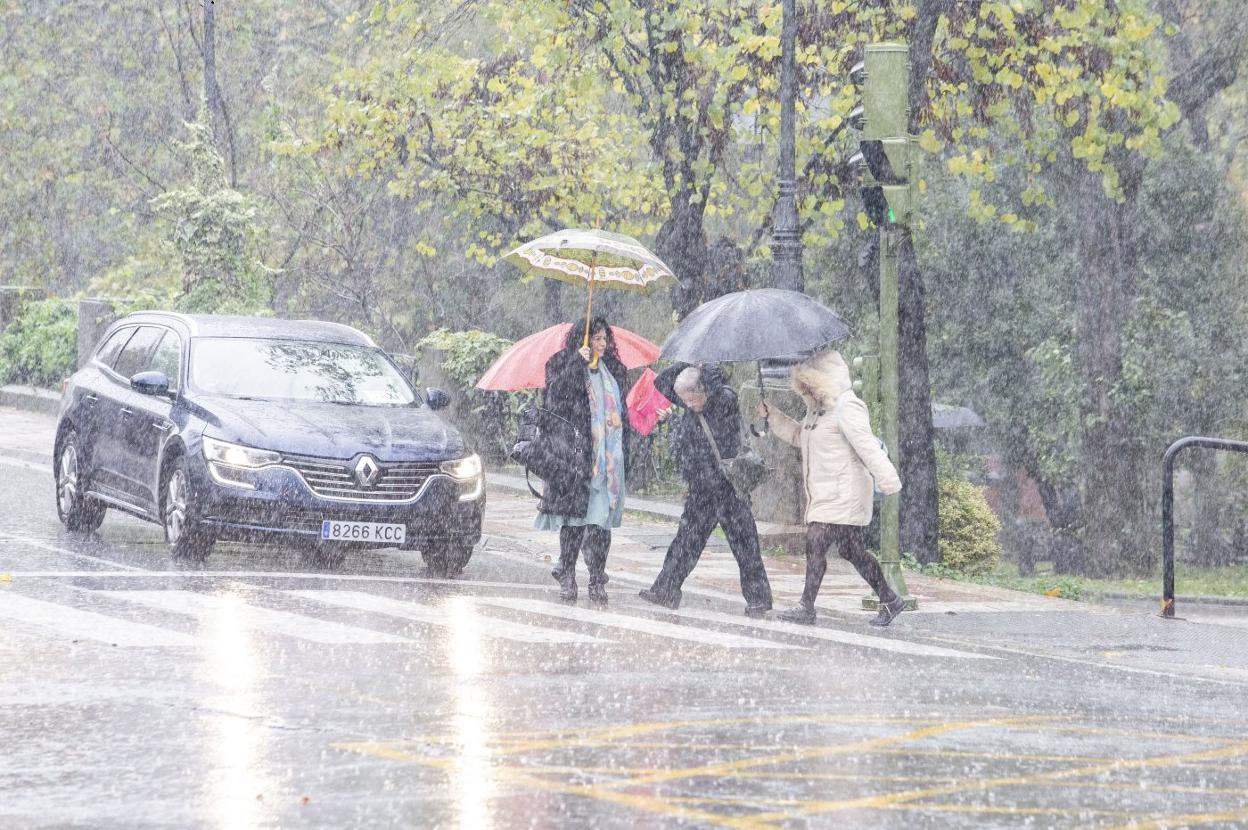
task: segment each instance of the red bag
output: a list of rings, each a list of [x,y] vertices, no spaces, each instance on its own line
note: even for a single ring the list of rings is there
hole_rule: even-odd
[[[649,435],[659,421],[660,415],[672,406],[671,402],[657,390],[654,384],[656,375],[651,369],[646,369],[626,397],[631,427],[643,435]]]

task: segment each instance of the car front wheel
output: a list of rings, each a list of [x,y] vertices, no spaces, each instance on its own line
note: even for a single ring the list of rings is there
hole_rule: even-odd
[[[71,431],[65,438],[56,467],[56,494],[59,519],[68,530],[78,532],[92,532],[102,524],[106,510],[105,505],[86,494],[82,475],[80,446],[77,434]]]
[[[463,543],[446,541],[432,542],[428,547],[422,551],[422,556],[431,574],[437,577],[443,577],[452,579],[459,576],[470,559],[473,551],[472,546]]]
[[[161,516],[167,544],[173,558],[193,562],[202,562],[209,555],[214,541],[211,535],[200,523],[190,484],[190,479],[185,456],[179,456],[170,462],[170,469],[165,479],[161,497]]]

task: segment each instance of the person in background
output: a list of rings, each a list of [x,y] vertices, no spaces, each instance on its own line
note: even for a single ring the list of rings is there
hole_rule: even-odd
[[[871,430],[867,406],[853,392],[849,369],[839,352],[829,350],[818,354],[793,368],[792,385],[806,403],[806,416],[799,423],[765,400],[759,406],[759,414],[770,419],[773,435],[801,450],[806,500],[806,578],[799,608],[777,615],[783,621],[813,625],[816,619],[815,603],[826,568],[828,550],[835,545],[841,557],[850,562],[874,590],[881,603],[877,616],[870,621],[873,626],[888,626],[904,609],[904,601],[889,585],[877,560],[866,550],[863,531],[872,519],[874,481],[886,496],[899,492],[902,486],[897,472]]]
[[[602,316],[591,320],[589,346],[583,346],[584,323],[573,323],[564,347],[546,362],[541,428],[550,439],[545,443],[555,458],[557,472],[546,479],[535,527],[559,532],[560,556],[552,575],[560,586],[560,600],[571,602],[577,599],[576,562],[582,552],[589,575],[588,599],[599,604],[608,602],[606,566],[612,529],[621,525],[626,489],[627,449],[625,439],[628,418],[622,391],[626,371],[618,355],[611,327]]]
[[[773,606],[769,581],[761,558],[757,530],[749,502],[738,495],[722,471],[707,436],[708,428],[723,459],[735,458],[740,448],[740,414],[736,395],[719,367],[712,364],[697,368],[678,362],[657,377],[654,384],[661,394],[684,410],[673,425],[669,440],[689,489],[675,539],[670,544],[661,570],[650,588],[639,593],[642,600],[674,610],[680,606],[682,584],[696,565],[715,526],[721,524],[739,568],[741,590],[747,604],[746,615],[760,618]]]

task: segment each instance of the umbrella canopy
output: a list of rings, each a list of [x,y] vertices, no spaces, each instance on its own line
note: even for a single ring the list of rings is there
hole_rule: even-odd
[[[548,359],[564,347],[571,327],[569,322],[548,328],[518,341],[503,351],[475,385],[479,389],[489,391],[514,391],[544,387],[544,368]],[[620,358],[626,368],[633,369],[648,365],[658,359],[659,347],[647,339],[623,328],[613,326],[612,330]]]
[[[677,280],[671,269],[637,240],[625,235],[598,230],[564,229],[523,244],[506,254],[502,259],[519,267],[526,275],[535,274],[549,278],[592,286],[617,288],[647,292],[664,285],[675,284]]]
[[[970,408],[936,403],[932,403],[933,421],[933,428],[938,429],[981,428],[986,426],[986,421]]]
[[[812,352],[849,335],[850,328],[836,313],[803,293],[780,289],[756,289],[727,294],[696,308],[665,341],[660,355],[665,359],[694,364],[717,362],[742,362],[796,356]]]

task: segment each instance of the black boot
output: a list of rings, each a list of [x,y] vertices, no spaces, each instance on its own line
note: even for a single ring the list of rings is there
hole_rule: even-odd
[[[605,590],[605,582],[591,581],[588,590],[588,597],[591,602],[596,604],[603,605],[608,604],[608,596]]]
[[[576,602],[578,594],[578,589],[575,577],[575,569],[562,570],[556,567],[551,573],[560,586],[560,590],[559,597],[561,601],[568,602]]]
[[[813,604],[802,603],[796,608],[789,611],[782,612],[776,616],[781,621],[804,625],[814,625],[816,621],[816,611]]]
[[[649,603],[672,610],[677,610],[680,606],[682,597],[680,593],[672,594],[664,594],[652,589],[645,589],[639,592],[639,597]]]
[[[901,613],[905,610],[905,602],[902,597],[898,596],[891,601],[886,603],[881,603],[876,617],[869,621],[872,626],[881,627],[887,627]]]
[[[764,618],[768,612],[773,608],[770,602],[765,603],[753,603],[747,604],[744,613],[748,618],[759,619]]]

